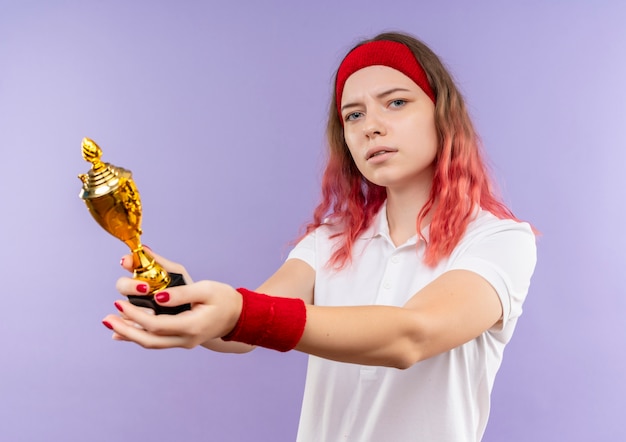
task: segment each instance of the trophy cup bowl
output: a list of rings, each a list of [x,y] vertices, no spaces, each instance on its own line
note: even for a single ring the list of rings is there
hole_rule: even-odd
[[[135,185],[130,171],[101,161],[102,150],[92,139],[84,138],[81,143],[83,158],[93,165],[87,174],[78,175],[83,184],[80,194],[92,216],[103,229],[126,244],[130,248],[133,264],[133,277],[148,284],[149,290],[147,296],[133,295],[128,296],[130,302],[136,305],[153,309],[156,314],[174,314],[191,309],[189,304],[173,307],[162,307],[154,301],[153,293],[168,287],[185,284],[182,275],[175,273],[168,273],[142,246],[140,238],[142,232],[141,228],[142,208],[139,194]]]

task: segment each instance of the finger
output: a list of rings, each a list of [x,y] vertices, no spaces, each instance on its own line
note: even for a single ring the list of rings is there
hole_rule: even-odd
[[[112,339],[114,340],[123,341],[127,341],[129,340],[125,337],[114,331],[113,330]],[[112,326],[109,322],[109,325],[104,324],[109,328],[113,327]],[[134,326],[135,326],[135,323],[130,323],[129,321],[129,325]]]
[[[215,300],[215,296],[217,296],[225,290],[235,290],[226,284],[220,283],[216,281],[203,280],[196,283],[192,283],[187,285],[172,287],[168,287],[160,291],[154,293],[154,300],[161,305],[171,307],[186,304],[201,304],[205,305],[210,304]]]
[[[132,273],[133,271],[133,260],[132,255],[128,254],[122,257],[120,261],[120,266],[126,270]]]
[[[170,271],[175,271],[184,269],[182,265],[173,261],[169,260],[161,255],[160,255],[155,252],[149,247],[144,245],[144,250],[165,268]]]
[[[170,260],[156,253],[149,247],[144,245],[144,247],[149,255],[153,257],[164,269],[171,273],[177,273],[182,274],[186,284],[190,284],[193,282],[190,276],[183,265],[179,263]]]
[[[120,277],[116,282],[116,288],[118,292],[126,296],[131,295],[145,295],[149,294],[150,290],[150,286],[146,282],[128,277]]]
[[[185,331],[194,320],[193,316],[187,315],[189,311],[182,312],[177,315],[155,315],[154,310],[136,306],[128,301],[116,301],[115,306],[121,312],[120,319],[124,321],[126,325],[146,330],[154,334],[166,336],[190,336]]]
[[[127,339],[121,335],[120,335],[117,333],[113,332],[112,338],[113,340],[122,341],[128,341],[128,339]]]
[[[180,264],[167,259],[153,251],[148,246],[143,246],[145,253],[156,260],[162,267],[171,272],[181,273],[184,271],[184,267]],[[125,269],[131,272],[134,270],[133,265],[133,258],[132,254],[127,254],[122,257],[120,261],[120,265]]]
[[[158,335],[137,327],[118,317],[113,315],[108,315],[103,321],[107,327],[113,330],[113,339],[123,341],[129,341],[134,342],[145,348],[152,349],[158,349],[178,347],[191,348],[184,338],[179,336],[166,336]]]
[[[150,256],[167,271],[171,273],[178,273],[183,275],[183,278],[186,284],[190,284],[193,282],[190,276],[184,267],[180,264],[167,259],[156,253],[148,246],[144,245],[145,252]],[[123,256],[120,261],[120,265],[126,270],[133,273],[133,258],[131,254]]]
[[[126,316],[119,316],[125,321],[127,325],[140,329],[145,330],[145,328],[140,324],[132,320]],[[150,313],[146,314],[154,316],[155,314],[153,310],[149,309]]]

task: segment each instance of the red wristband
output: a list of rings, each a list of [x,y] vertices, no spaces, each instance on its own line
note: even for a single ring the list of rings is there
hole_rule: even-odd
[[[236,289],[242,296],[243,302],[241,314],[233,330],[223,337],[223,341],[235,341],[263,347],[285,352],[294,348],[300,340],[304,331],[306,320],[306,307],[302,299],[294,298],[275,297],[258,293],[242,288]]]

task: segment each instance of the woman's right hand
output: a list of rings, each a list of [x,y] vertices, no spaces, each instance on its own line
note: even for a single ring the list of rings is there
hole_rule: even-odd
[[[241,313],[242,301],[241,295],[231,286],[215,281],[202,281],[194,283],[185,268],[156,254],[149,250],[150,254],[168,271],[182,274],[187,285],[166,288],[154,294],[155,301],[162,306],[171,307],[184,304],[191,304],[191,310],[174,315],[155,315],[152,310],[136,306],[125,300],[116,301],[115,305],[120,315],[108,315],[102,322],[114,331],[113,339],[135,342],[144,348],[169,348],[173,347],[192,348],[201,344],[216,350],[238,352],[247,351],[252,347],[237,343],[223,342],[220,338],[233,329]],[[122,295],[144,295],[150,290],[144,281],[122,276],[117,282],[116,287]],[[128,255],[122,258],[121,264],[126,269],[132,272],[132,257]]]

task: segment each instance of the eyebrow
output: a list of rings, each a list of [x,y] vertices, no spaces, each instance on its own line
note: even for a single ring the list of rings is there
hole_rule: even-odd
[[[410,92],[410,90],[405,88],[401,88],[397,87],[399,88],[393,88],[382,92],[376,95],[376,98],[379,99],[384,98],[396,92]],[[347,103],[343,105],[342,104],[341,110],[342,112],[347,109],[352,107],[356,107],[361,103],[359,102],[350,102],[352,103]]]

